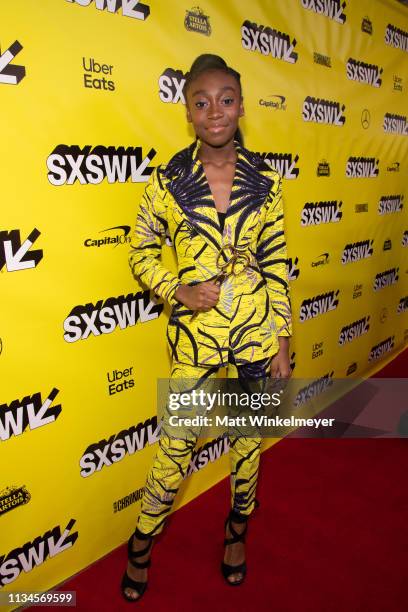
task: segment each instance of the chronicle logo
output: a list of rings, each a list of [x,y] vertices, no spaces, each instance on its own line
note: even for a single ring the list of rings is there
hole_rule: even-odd
[[[129,234],[131,230],[130,226],[125,225],[123,226],[117,226],[103,230],[98,233],[114,232],[114,235],[109,235],[102,238],[87,238],[84,242],[84,247],[96,247],[98,248],[104,246],[111,245],[115,248],[120,245],[124,245],[129,244],[131,240]],[[122,233],[117,232],[118,229]]]
[[[356,157],[350,156],[346,164],[346,178],[376,178],[379,173],[379,159],[371,157]]]
[[[359,203],[355,205],[355,212],[357,213],[368,212],[368,202],[364,202],[366,203]]]
[[[352,294],[353,299],[356,299],[362,296],[362,291],[363,285],[360,283],[356,284],[355,284],[353,288],[353,296]]]
[[[330,175],[330,167],[329,163],[325,160],[323,159],[318,163],[317,170],[317,176],[320,177],[329,177]]]
[[[46,562],[47,558],[52,558],[70,548],[74,545],[78,537],[78,532],[70,532],[76,521],[71,518],[63,532],[60,526],[56,526],[48,530],[42,535],[35,537],[32,541],[28,541],[5,554],[0,554],[0,587],[7,585],[14,581],[22,574],[26,574]]]
[[[142,487],[114,502],[113,503],[113,513],[119,512],[125,509],[129,506],[133,504],[142,499],[144,491],[144,487]]]
[[[370,125],[371,118],[370,113],[368,109],[363,109],[362,113],[361,114],[361,124],[364,129],[368,129],[368,128]]]
[[[386,239],[383,244],[383,251],[391,250],[392,248],[392,243],[390,239]]]
[[[300,274],[300,270],[298,266],[299,260],[300,259],[296,256],[293,260],[293,258],[288,258],[287,261],[287,271],[289,280],[292,281],[296,280],[299,276]]]
[[[261,98],[259,101],[259,105],[276,110],[286,110],[287,106],[285,102],[286,102],[286,97],[281,95],[273,94],[266,97],[271,99],[269,100],[265,100]]]
[[[244,49],[251,51],[258,51],[266,56],[270,54],[274,58],[282,60],[291,63],[295,63],[298,59],[298,53],[294,51],[297,42],[295,38],[290,41],[290,36],[286,33],[273,29],[268,26],[258,25],[247,20],[243,22],[241,29],[241,42]]]
[[[117,13],[120,7],[122,10],[122,16],[130,17],[144,21],[149,16],[150,12],[149,6],[140,2],[140,0],[95,0],[95,8],[99,10],[103,10],[107,9],[107,12],[112,13]],[[65,0],[67,1],[85,7],[90,6],[93,0]]]
[[[128,429],[122,429],[119,433],[111,435],[107,440],[103,439],[95,443],[90,444],[84,452],[79,462],[81,470],[80,475],[85,478],[99,471],[106,466],[110,466],[124,459],[127,454],[131,455],[158,441],[160,436],[161,422],[158,423],[156,415],[144,421],[132,426]]]
[[[269,167],[277,171],[284,179],[294,179],[298,178],[300,169],[296,165],[299,160],[299,155],[293,155],[290,153],[282,153],[264,152],[262,153],[258,153]]]
[[[369,331],[370,327],[370,315],[368,315],[343,327],[340,332],[338,342],[339,345],[342,346],[365,334]]]
[[[64,340],[71,343],[88,338],[91,334],[95,336],[111,333],[118,327],[122,330],[134,325],[138,322],[144,323],[158,318],[163,309],[163,304],[157,304],[155,300],[150,300],[150,291],[145,291],[134,294],[122,295],[118,297],[111,297],[104,300],[99,300],[95,305],[91,303],[75,306],[64,321],[63,326],[64,332]]]
[[[323,341],[315,343],[312,346],[312,360],[323,355]]]
[[[343,251],[341,259],[341,263],[344,264],[352,263],[372,256],[373,252],[373,240],[367,240],[350,243],[346,244]]]
[[[408,309],[408,296],[404,296],[406,297],[401,298],[397,307],[397,314],[400,314],[406,312]]]
[[[303,300],[300,309],[299,321],[304,322],[321,315],[334,310],[338,307],[339,302],[338,298],[339,290],[334,291],[334,290]]]
[[[26,504],[31,500],[31,496],[25,486],[18,487],[12,486],[7,488],[0,492],[0,516],[22,505]]]
[[[119,183],[125,183],[130,178],[132,182],[147,182],[153,170],[149,165],[157,152],[152,148],[143,159],[142,147],[119,147],[98,145],[93,147],[89,144],[82,149],[77,145],[69,145],[59,144],[47,158],[48,180],[53,186],[72,185],[78,180],[80,184],[100,184],[106,177],[108,184]]]
[[[319,379],[315,380],[308,385],[302,388],[297,394],[293,403],[295,407],[301,406],[322,393],[333,384],[333,379],[334,371],[332,371],[327,373]]]
[[[331,60],[330,56],[325,55],[315,52],[314,52],[313,56],[314,60],[314,64],[315,63],[331,68]]]
[[[317,257],[314,261],[311,262],[311,267],[316,267],[328,264],[330,263],[329,258],[329,253],[325,252],[327,253],[323,253]]]
[[[392,213],[400,212],[403,208],[404,195],[403,194],[399,195],[382,196],[379,201],[378,211],[379,215],[382,215]]]
[[[337,22],[341,24],[344,24],[346,20],[346,16],[344,10],[346,7],[346,2],[341,0],[301,0],[301,4],[303,8],[314,11],[315,13],[320,14]]]
[[[339,126],[344,126],[346,119],[344,115],[345,105],[342,105],[338,102],[307,96],[304,101],[302,109],[302,116],[304,121],[328,124]]]
[[[373,33],[373,28],[371,20],[368,17],[364,17],[361,24],[361,31],[370,35],[374,34]]]
[[[179,102],[186,104],[183,90],[186,81],[185,74],[180,70],[175,70],[171,68],[167,68],[161,75],[159,79],[159,96],[161,101],[165,103],[171,103],[175,104]]]
[[[301,217],[301,226],[306,227],[306,226],[319,225],[323,223],[338,222],[341,220],[343,214],[341,210],[342,205],[341,201],[334,200],[332,201],[306,202],[302,210]]]
[[[383,128],[384,132],[387,133],[404,135],[408,135],[408,124],[406,116],[395,114],[387,113],[384,115]]]
[[[399,267],[379,272],[375,277],[373,285],[373,290],[377,291],[390,286],[397,283],[399,279]]]
[[[383,72],[383,68],[381,68],[377,65],[373,64],[369,64],[362,61],[357,60],[350,57],[347,61],[346,68],[346,74],[348,79],[367,84],[379,88],[382,83],[381,75]]]
[[[16,40],[7,50],[2,53],[0,47],[0,83],[16,85],[25,77],[26,72],[24,66],[18,65],[9,65],[12,61],[23,48],[21,44]]]
[[[376,345],[372,347],[369,355],[368,362],[376,360],[380,358],[385,354],[393,349],[395,336],[391,336]]]
[[[408,245],[408,230],[405,230],[402,238],[402,242],[401,243],[403,247],[407,247]]]
[[[113,80],[107,80],[104,75],[102,78],[96,77],[92,78],[92,74],[83,74],[84,87],[99,90],[104,90],[115,91],[115,84]],[[113,65],[105,64],[100,64],[90,57],[87,64],[85,56],[82,60],[83,69],[90,73],[97,74],[112,75]]]
[[[387,167],[387,171],[390,172],[399,172],[400,170],[400,163],[398,162],[394,162],[389,166]]]
[[[403,90],[403,79],[400,77],[396,75],[393,75],[393,90],[396,91],[402,92]]]
[[[43,251],[39,249],[30,251],[31,247],[41,234],[39,230],[34,228],[25,241],[21,244],[20,230],[16,229],[9,231],[0,231],[0,272],[5,265],[8,272],[18,271],[28,269],[35,268],[43,257]]]
[[[396,27],[389,23],[386,28],[385,35],[385,43],[398,49],[408,52],[408,32],[405,31]]]
[[[0,440],[4,441],[9,439],[13,436],[21,435],[28,427],[31,430],[47,425],[55,421],[61,413],[62,408],[60,404],[52,406],[52,404],[59,391],[58,389],[54,388],[43,402],[40,391],[30,396],[25,396],[22,400],[16,399],[8,404],[0,404]]]
[[[209,22],[209,16],[205,15],[203,11],[197,6],[192,8],[191,10],[186,10],[186,15],[184,21],[185,28],[190,31],[201,33],[205,35],[210,36],[212,31],[211,26]]]

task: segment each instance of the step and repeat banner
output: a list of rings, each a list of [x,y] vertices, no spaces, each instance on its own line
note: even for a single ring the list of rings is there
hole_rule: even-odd
[[[146,474],[159,434],[156,412],[156,380],[168,376],[170,364],[164,337],[169,308],[133,280],[127,261],[131,231],[143,190],[152,170],[195,139],[185,118],[184,75],[197,55],[207,52],[219,54],[242,75],[245,114],[241,126],[245,147],[260,153],[268,164],[282,173],[294,324],[290,355],[296,377],[322,379],[368,376],[404,348],[408,338],[408,220],[407,216],[408,134],[408,10],[393,0],[224,0],[200,0],[199,7],[182,0],[16,0],[0,4],[0,102],[2,195],[0,233],[0,358],[1,380],[0,415],[0,587],[5,591],[37,591],[51,588],[124,542],[134,527]],[[199,441],[177,505],[185,504],[228,473],[228,440]],[[170,245],[163,244],[163,262],[176,269]]]

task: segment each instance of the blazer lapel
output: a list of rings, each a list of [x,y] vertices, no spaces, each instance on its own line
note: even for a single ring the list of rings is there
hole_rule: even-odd
[[[187,220],[206,241],[210,245],[218,252],[222,247],[223,242],[242,246],[250,239],[251,229],[255,227],[260,210],[267,197],[273,182],[264,172],[270,170],[260,156],[247,150],[236,141],[237,159],[229,206],[226,216],[224,231],[222,235],[214,200],[202,164],[198,158],[198,150],[201,142],[197,139],[192,145],[176,154],[170,161],[161,173],[161,178],[166,187],[182,210]]]

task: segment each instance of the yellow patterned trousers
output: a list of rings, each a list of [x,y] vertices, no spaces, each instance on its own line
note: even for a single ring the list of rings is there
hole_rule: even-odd
[[[168,435],[162,430],[156,454],[146,480],[137,527],[143,534],[156,535],[162,531],[179,488],[187,472],[197,439],[190,435],[185,439],[178,439]],[[260,452],[261,439],[229,435],[230,446],[231,484],[231,503],[234,513],[243,516],[249,516],[254,509]],[[242,365],[236,365],[231,355],[227,370],[227,377],[245,380],[254,380],[265,379],[269,376],[271,359],[267,359]],[[215,366],[207,368],[173,362],[171,373],[171,380],[180,378],[197,380],[197,388],[212,378],[216,378],[219,368]]]

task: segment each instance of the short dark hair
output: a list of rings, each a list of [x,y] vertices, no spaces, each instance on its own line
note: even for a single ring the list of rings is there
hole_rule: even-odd
[[[186,79],[184,88],[185,94],[191,84],[198,76],[207,71],[214,70],[220,70],[234,77],[238,83],[240,92],[242,96],[241,79],[240,81],[241,76],[237,71],[227,65],[224,59],[217,55],[211,54],[202,54],[194,60],[189,71],[186,75]]]

